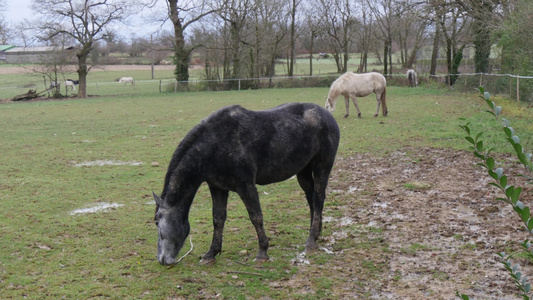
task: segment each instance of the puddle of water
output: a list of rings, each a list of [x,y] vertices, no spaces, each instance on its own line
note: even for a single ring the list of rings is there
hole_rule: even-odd
[[[306,255],[305,251],[303,252],[298,254],[295,258],[291,259],[291,262],[294,264],[301,264],[310,265],[310,264],[309,260],[306,259]]]
[[[383,202],[384,203],[373,203],[372,206],[373,207],[387,208],[388,206],[388,204]]]
[[[98,203],[93,206],[81,209],[78,209],[70,212],[70,215],[85,214],[101,212],[109,211],[112,208],[117,208],[123,206],[123,204],[111,203]]]
[[[347,226],[353,224],[353,220],[351,218],[347,217],[336,218],[329,216],[324,216],[323,218],[323,222],[327,223],[334,222],[341,226]]]
[[[137,162],[133,161],[127,162],[111,160],[95,160],[97,161],[92,161],[75,164],[74,167],[91,166],[104,166],[109,165],[114,166],[127,165],[136,166],[144,164],[141,162]]]

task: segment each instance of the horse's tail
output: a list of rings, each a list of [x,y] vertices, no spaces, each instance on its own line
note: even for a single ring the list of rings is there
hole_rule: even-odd
[[[388,109],[386,103],[386,87],[384,87],[383,91],[380,98],[382,107],[382,114],[383,116],[387,116],[388,112]]]

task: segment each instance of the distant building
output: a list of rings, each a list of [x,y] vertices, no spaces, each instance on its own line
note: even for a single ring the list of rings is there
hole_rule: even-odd
[[[6,61],[6,51],[10,49],[17,47],[13,45],[0,45],[0,61]]]
[[[53,46],[42,46],[38,47],[13,47],[5,51],[5,59],[6,63],[13,64],[41,63],[53,61],[56,57],[58,60],[67,61],[73,56],[74,48],[72,46],[64,48]]]

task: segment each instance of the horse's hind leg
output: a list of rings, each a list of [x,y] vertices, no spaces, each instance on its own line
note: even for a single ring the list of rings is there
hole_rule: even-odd
[[[351,96],[352,101],[354,104],[358,113],[358,118],[361,118],[361,113],[359,109],[357,100],[355,95],[351,95],[350,98]]]
[[[297,179],[300,186],[304,192],[310,209],[310,213],[311,225],[312,227],[313,217],[314,212],[313,205],[314,183],[311,169],[308,165],[304,170],[297,174]]]
[[[210,190],[213,204],[212,208],[213,222],[214,229],[212,242],[210,248],[207,253],[205,253],[200,262],[200,264],[213,264],[216,260],[215,256],[220,253],[222,248],[223,230],[227,215],[227,207],[228,191],[220,189],[210,186]]]
[[[381,104],[381,95],[383,94],[379,93],[376,93],[377,105],[377,109],[375,114],[374,117],[378,117],[379,113],[379,109]]]
[[[306,242],[306,251],[310,251],[318,249],[316,242],[321,233],[322,227],[322,214],[324,205],[326,188],[331,168],[331,164],[330,166],[315,167],[313,174],[313,191],[312,196],[310,200],[312,207],[311,224],[308,238]]]
[[[243,186],[244,187],[237,188],[236,192],[238,193],[244,203],[249,215],[249,217],[256,230],[257,236],[258,236],[259,248],[258,253],[255,260],[262,262],[270,260],[267,253],[269,243],[263,225],[263,218],[262,211],[260,206],[259,197],[254,183],[250,183]]]

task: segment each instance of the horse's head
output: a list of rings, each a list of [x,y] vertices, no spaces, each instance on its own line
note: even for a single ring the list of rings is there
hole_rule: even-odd
[[[335,105],[330,97],[328,95],[328,97],[325,103],[325,108],[332,113],[335,111]]]
[[[171,265],[175,263],[178,254],[184,243],[184,242],[190,231],[190,226],[187,217],[183,217],[183,213],[181,211],[176,205],[172,206],[166,203],[157,195],[153,194],[156,205],[156,209],[154,219],[158,229],[158,238],[157,257],[160,264],[165,265]]]

